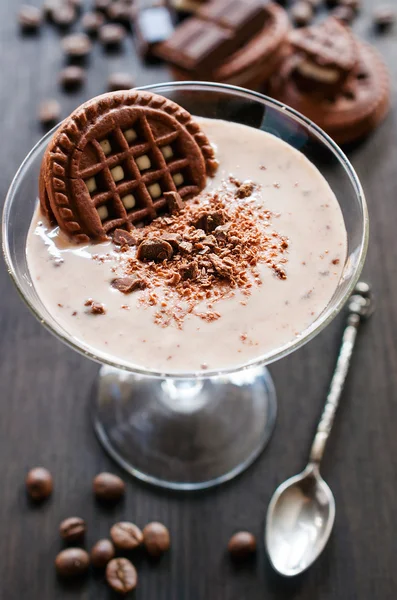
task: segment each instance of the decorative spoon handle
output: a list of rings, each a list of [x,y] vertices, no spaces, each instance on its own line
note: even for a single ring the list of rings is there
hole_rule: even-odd
[[[345,330],[343,336],[339,354],[324,408],[310,452],[310,463],[319,464],[323,456],[324,451],[333,423],[335,415],[348,371],[352,354],[355,344],[358,328],[362,320],[368,318],[374,312],[374,306],[373,299],[369,285],[364,282],[359,282],[356,286],[352,296],[349,301],[348,308],[349,313]]]

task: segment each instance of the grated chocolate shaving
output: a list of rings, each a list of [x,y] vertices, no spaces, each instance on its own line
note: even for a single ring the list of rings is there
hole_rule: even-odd
[[[216,192],[202,193],[191,202],[185,203],[182,212],[157,218],[148,225],[139,230],[142,240],[136,248],[129,248],[120,254],[118,273],[112,285],[123,292],[124,283],[115,285],[115,281],[144,281],[146,287],[141,292],[138,298],[139,305],[156,307],[153,321],[164,328],[172,323],[181,328],[186,315],[191,314],[210,322],[219,318],[220,314],[213,305],[222,299],[232,297],[238,288],[244,295],[249,296],[253,287],[262,284],[257,264],[265,264],[280,280],[288,277],[284,267],[287,262],[288,240],[273,229],[270,223],[275,216],[253,197],[237,198],[236,192],[222,189]]]

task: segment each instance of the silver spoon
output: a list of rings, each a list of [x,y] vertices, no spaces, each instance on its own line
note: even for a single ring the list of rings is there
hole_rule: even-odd
[[[335,501],[330,488],[320,475],[319,468],[327,440],[329,436],[348,370],[357,335],[359,324],[371,315],[374,309],[373,301],[369,285],[359,281],[349,301],[347,325],[343,335],[340,351],[324,408],[312,446],[308,465],[303,472],[289,479],[277,488],[272,498],[267,512],[265,542],[270,561],[275,570],[287,577],[298,575],[307,569],[318,557],[323,550],[331,533],[335,516]]]

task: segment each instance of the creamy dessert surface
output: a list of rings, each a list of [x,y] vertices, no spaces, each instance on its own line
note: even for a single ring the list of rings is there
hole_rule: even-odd
[[[120,363],[160,372],[177,372],[236,367],[295,340],[318,316],[327,306],[338,284],[346,260],[347,237],[340,207],[331,189],[321,174],[303,155],[272,135],[243,125],[208,119],[200,119],[203,129],[215,147],[220,166],[216,176],[209,180],[201,201],[204,207],[211,208],[211,194],[217,190],[219,198],[225,197],[235,211],[258,213],[257,226],[279,240],[288,240],[284,250],[277,249],[280,271],[265,262],[259,262],[250,276],[252,285],[249,289],[236,287],[216,302],[202,300],[180,320],[159,319],[159,311],[169,315],[173,305],[173,290],[165,283],[156,288],[156,304],[146,302],[148,290],[138,290],[125,295],[111,285],[116,275],[122,276],[125,260],[137,252],[134,246],[124,253],[110,241],[76,246],[55,228],[51,228],[37,209],[28,235],[27,246],[28,264],[37,293],[49,312],[62,328],[88,351],[105,354]],[[252,195],[239,198],[236,192],[239,182],[253,182]],[[104,314],[93,314],[90,299],[104,307]],[[167,309],[161,309],[163,295],[167,295]],[[215,318],[207,318],[213,310]]]

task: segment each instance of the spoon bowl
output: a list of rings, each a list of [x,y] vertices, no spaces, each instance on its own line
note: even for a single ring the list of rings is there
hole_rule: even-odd
[[[331,533],[335,516],[335,502],[331,490],[320,474],[317,464],[309,464],[303,472],[289,479],[278,487],[272,498],[267,514],[266,533],[266,545],[270,561],[275,569],[281,574],[287,577],[295,576],[308,568],[317,558],[325,547]]]

